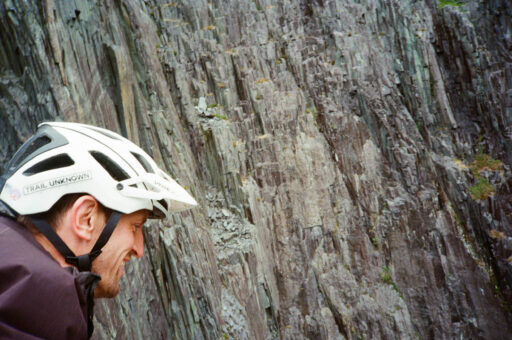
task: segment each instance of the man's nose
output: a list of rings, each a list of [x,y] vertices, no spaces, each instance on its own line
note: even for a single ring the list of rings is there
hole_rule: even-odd
[[[142,230],[142,228],[139,228],[135,236],[135,238],[133,248],[133,255],[137,258],[139,258],[143,256],[144,250],[144,238]]]

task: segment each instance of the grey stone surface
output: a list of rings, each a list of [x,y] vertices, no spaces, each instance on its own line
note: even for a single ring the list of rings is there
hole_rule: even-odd
[[[459,7],[441,7],[433,0],[290,1],[252,0],[224,1],[172,1],[137,0],[0,2],[0,104],[1,168],[41,121],[57,119],[95,124],[120,132],[137,142],[195,196],[201,206],[162,222],[152,222],[145,232],[146,255],[127,269],[119,298],[97,304],[95,339],[415,339],[508,339],[512,333],[510,305],[512,298],[512,152],[512,8],[508,0],[470,1]],[[473,198],[469,191],[481,177],[488,179],[496,192],[484,199]],[[471,165],[477,153],[502,161],[500,169],[485,167],[475,172]]]

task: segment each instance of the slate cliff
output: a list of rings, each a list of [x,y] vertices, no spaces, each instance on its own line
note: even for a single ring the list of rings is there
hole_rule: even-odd
[[[97,305],[95,339],[127,338],[225,339],[508,339],[512,333],[512,192],[512,7],[508,0],[471,1],[443,6],[432,0],[198,1],[109,0],[105,1],[3,1],[0,5],[0,163],[2,167],[41,121],[54,119],[94,124],[117,131],[137,142],[195,196],[201,206],[145,230],[146,255],[127,269],[119,298]],[[204,97],[207,107],[199,110]]]

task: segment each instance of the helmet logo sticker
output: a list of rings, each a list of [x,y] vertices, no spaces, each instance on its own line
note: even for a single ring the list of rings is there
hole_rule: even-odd
[[[24,194],[27,195],[40,191],[49,189],[60,186],[67,185],[82,181],[91,180],[92,176],[91,171],[84,171],[69,175],[51,179],[43,181],[33,184],[26,186],[23,189]]]
[[[154,180],[153,182],[154,186],[158,187],[165,190],[169,190],[169,189],[165,184],[161,183],[158,181]]]
[[[8,192],[10,197],[13,201],[17,200],[21,197],[21,193],[20,192],[17,188],[12,186],[7,183],[5,187],[7,191]]]

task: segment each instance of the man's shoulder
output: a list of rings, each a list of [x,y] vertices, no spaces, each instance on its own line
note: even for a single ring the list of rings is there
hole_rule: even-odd
[[[56,281],[69,280],[73,281],[73,276],[59,265],[42,246],[40,246],[28,230],[17,222],[8,218],[0,217],[0,270],[8,270],[18,269],[21,274],[35,274],[41,278],[47,277]]]
[[[0,293],[7,291],[11,285],[19,285],[20,280],[24,282],[24,286],[28,288],[32,285],[36,286],[38,290],[51,289],[53,296],[60,294],[69,294],[69,291],[76,290],[75,281],[74,277],[71,272],[64,269],[51,257],[49,253],[37,243],[30,232],[26,228],[15,221],[4,217],[0,217],[0,276],[4,278],[0,280]]]
[[[0,217],[0,323],[31,334],[38,334],[44,338],[71,338],[82,338],[82,334],[87,334],[87,322],[83,302],[74,275],[60,266],[35,240],[29,231],[15,221]],[[0,339],[2,331],[0,326]]]

